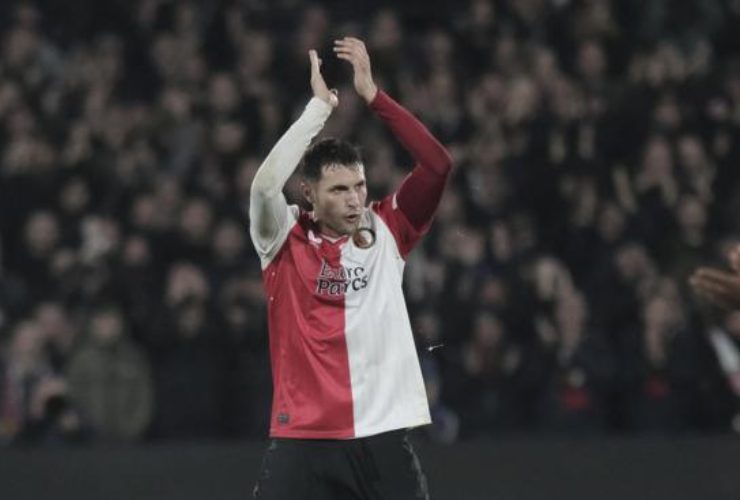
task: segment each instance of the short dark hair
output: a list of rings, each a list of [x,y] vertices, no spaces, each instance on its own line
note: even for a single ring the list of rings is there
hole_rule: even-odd
[[[319,181],[322,175],[322,167],[335,164],[346,166],[352,166],[362,163],[360,152],[355,146],[348,142],[337,138],[329,137],[320,140],[312,144],[307,150],[302,158],[300,168],[302,176],[307,180],[312,181]]]

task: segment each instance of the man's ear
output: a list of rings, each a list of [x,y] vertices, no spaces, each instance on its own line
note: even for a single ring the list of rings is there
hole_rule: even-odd
[[[313,205],[314,201],[313,191],[312,186],[309,182],[305,181],[301,181],[300,187],[304,198],[309,204]]]

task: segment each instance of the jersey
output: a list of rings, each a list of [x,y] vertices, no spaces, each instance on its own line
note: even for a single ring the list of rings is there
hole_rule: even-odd
[[[311,214],[285,202],[281,190],[313,136],[321,129],[331,110],[329,106],[314,98],[299,119],[278,142],[255,176],[250,203],[250,231],[262,265],[264,286],[267,295],[270,350],[274,386],[270,432],[271,437],[341,439],[369,436],[396,429],[414,427],[430,423],[429,408],[402,288],[402,280],[406,257],[427,229],[446,178],[446,172],[432,174],[433,168],[410,175],[398,191],[364,209],[360,228],[373,235],[374,243],[366,248],[357,247],[352,238],[329,239],[322,235]],[[382,93],[373,108],[382,118],[384,111],[398,114],[403,108]],[[414,206],[434,205],[421,213],[417,210],[403,210],[401,201]],[[424,139],[438,144],[422,126]],[[421,125],[403,109],[405,119]],[[414,200],[414,194],[431,201],[424,203]],[[424,182],[434,184],[438,189],[424,189]],[[452,163],[440,145],[444,162]]]

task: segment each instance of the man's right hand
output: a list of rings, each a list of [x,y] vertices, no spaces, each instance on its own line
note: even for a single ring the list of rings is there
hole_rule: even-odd
[[[337,107],[338,103],[338,98],[336,90],[329,90],[320,71],[320,67],[322,62],[315,50],[309,50],[309,55],[311,67],[311,74],[310,83],[314,96],[320,98],[334,107]]]

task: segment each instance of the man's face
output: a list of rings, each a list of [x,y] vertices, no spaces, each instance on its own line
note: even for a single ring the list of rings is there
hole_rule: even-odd
[[[358,228],[366,201],[367,191],[363,165],[330,165],[322,167],[322,175],[319,181],[307,182],[304,186],[304,194],[313,207],[315,217],[324,233],[330,236],[336,237],[353,234]]]

